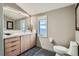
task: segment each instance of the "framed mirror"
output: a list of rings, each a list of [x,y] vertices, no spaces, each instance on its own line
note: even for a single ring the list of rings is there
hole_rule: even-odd
[[[76,6],[75,11],[75,27],[78,32],[79,30],[79,2]]]
[[[7,29],[13,29],[13,22],[11,21],[7,21]]]

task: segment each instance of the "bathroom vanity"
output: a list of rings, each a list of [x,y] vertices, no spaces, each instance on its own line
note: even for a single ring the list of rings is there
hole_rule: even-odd
[[[9,35],[5,35],[4,38],[4,46],[5,50],[4,48],[5,54],[4,52],[5,56],[15,56],[20,54],[24,52],[25,51],[26,51],[31,48],[35,46],[36,38],[36,34],[33,32],[24,32],[26,33],[20,32],[22,33],[18,33]]]

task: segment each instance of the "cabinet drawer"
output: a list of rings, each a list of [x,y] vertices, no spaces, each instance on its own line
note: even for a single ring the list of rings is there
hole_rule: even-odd
[[[5,44],[8,43],[16,42],[17,41],[21,39],[18,37],[14,37],[16,38],[11,38],[5,39]]]
[[[20,37],[13,37],[15,38],[11,38],[5,39],[5,55],[8,56],[14,56],[19,55],[21,51],[21,46],[20,48],[21,44],[20,41]]]
[[[6,51],[7,53],[17,49],[19,48],[20,50],[20,45],[15,45],[15,46],[8,48],[5,49],[5,53]]]
[[[12,47],[16,45],[20,45],[20,41],[16,41],[14,42],[6,43],[5,45],[5,49],[6,48]]]
[[[20,49],[18,48],[16,49],[15,49],[9,52],[5,52],[5,55],[8,56],[15,56],[19,54],[20,54]]]

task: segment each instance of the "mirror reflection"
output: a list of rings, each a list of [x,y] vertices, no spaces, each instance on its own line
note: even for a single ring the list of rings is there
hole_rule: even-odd
[[[29,22],[28,23],[29,16],[22,11],[19,10],[15,8],[13,8],[8,5],[4,5],[3,9],[4,15],[4,30],[20,30],[24,31],[28,30]]]

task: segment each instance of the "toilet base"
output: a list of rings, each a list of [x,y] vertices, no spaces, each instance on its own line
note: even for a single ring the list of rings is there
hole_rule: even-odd
[[[56,53],[55,57],[56,56],[62,56]]]

